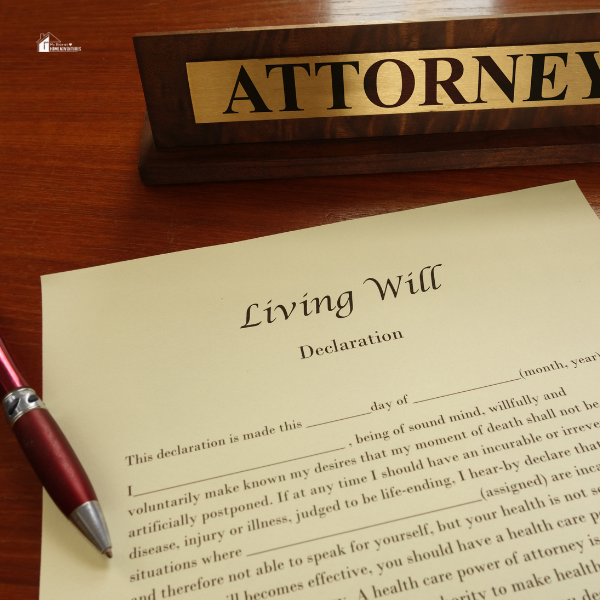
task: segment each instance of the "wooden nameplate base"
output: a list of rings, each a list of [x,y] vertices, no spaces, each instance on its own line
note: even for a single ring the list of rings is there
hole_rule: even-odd
[[[134,42],[147,109],[140,150],[139,171],[145,185],[492,167],[600,161],[600,11],[588,11],[416,22],[298,26],[135,35]]]
[[[145,115],[140,151],[139,170],[142,182],[147,185],[307,177],[320,176],[444,170],[556,164],[600,162],[600,126],[573,127],[422,135],[375,138],[261,143],[214,146],[180,147],[159,150],[155,147],[149,120]]]

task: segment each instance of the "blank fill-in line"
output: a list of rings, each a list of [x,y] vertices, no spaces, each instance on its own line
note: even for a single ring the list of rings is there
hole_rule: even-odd
[[[295,461],[307,458],[342,450],[346,447],[340,448],[304,456],[259,466],[225,474],[181,484],[176,485],[133,495],[132,497],[137,497],[186,486],[234,475],[268,467]]]
[[[372,414],[374,414],[370,412],[366,413],[364,413],[347,417],[334,420],[316,424],[305,427],[307,428],[314,427],[332,423],[341,421],[349,419],[355,418]]]
[[[520,380],[520,378],[513,379],[486,385],[457,392],[452,393],[439,396],[414,402],[413,404],[429,401],[446,397],[464,393],[485,388]]]
[[[304,544],[342,535],[372,528],[413,518],[427,515],[475,503],[482,502],[483,498],[477,500],[442,508],[403,517],[387,521],[340,532],[320,537],[302,541],[283,546],[249,554],[246,556],[253,556]]]

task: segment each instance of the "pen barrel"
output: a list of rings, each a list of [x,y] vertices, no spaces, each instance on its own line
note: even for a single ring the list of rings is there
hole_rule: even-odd
[[[59,509],[68,517],[77,508],[87,502],[97,500],[93,487],[73,449],[49,411],[44,409],[38,409],[27,412],[13,424],[13,431],[19,442],[22,449],[44,487]]]
[[[0,398],[12,390],[19,388],[28,387],[27,383],[14,362],[10,354],[1,337],[0,338]]]

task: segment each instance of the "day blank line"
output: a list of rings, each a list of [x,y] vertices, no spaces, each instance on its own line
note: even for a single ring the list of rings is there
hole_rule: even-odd
[[[250,554],[246,556],[253,556],[262,554],[295,546],[317,541],[363,530],[409,519],[435,513],[484,501],[482,498],[477,500],[451,506],[402,517],[395,519],[379,523],[345,531],[295,543]]]
[[[233,475],[273,466],[303,459],[333,452],[345,449],[345,447],[340,448],[313,454],[269,464],[220,475],[191,482],[176,485],[133,495],[132,497],[137,497],[186,486],[221,478]]]
[[[442,398],[459,394],[485,388],[520,380],[520,378],[516,378],[514,379],[508,380],[492,384],[482,386],[461,391],[443,395],[435,397],[414,402],[413,404],[419,403]]]
[[[359,417],[372,414],[371,412],[367,412],[369,413],[364,413],[357,415],[347,417],[330,421],[325,422],[312,425],[305,427],[308,428],[328,424],[345,420]]]

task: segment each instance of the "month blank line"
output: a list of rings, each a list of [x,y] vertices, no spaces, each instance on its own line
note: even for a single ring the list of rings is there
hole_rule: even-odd
[[[305,427],[307,428],[314,427],[332,423],[341,421],[349,419],[355,418],[372,414],[371,412],[367,412],[369,413],[364,413],[356,415],[338,419],[321,423],[316,424]]]
[[[384,525],[401,521],[408,519],[435,513],[484,501],[480,499],[473,501],[433,510],[407,516],[371,525],[361,527],[311,539],[282,546],[246,555],[249,556],[253,556],[304,544],[342,535]]]
[[[443,395],[435,397],[414,402],[413,404],[419,403],[442,398],[463,393],[494,386],[520,380],[520,378],[513,379],[486,385],[461,391]]]
[[[132,497],[137,497],[186,486],[221,478],[233,475],[247,472],[268,467],[295,461],[307,458],[325,454],[345,449],[345,447],[340,448],[304,456],[259,466],[238,471],[224,474],[195,481],[176,485],[133,495]]]

